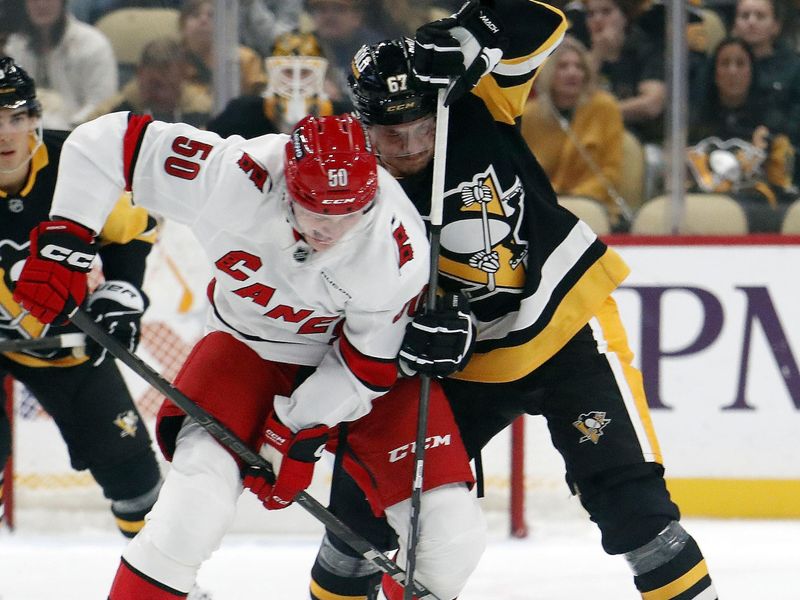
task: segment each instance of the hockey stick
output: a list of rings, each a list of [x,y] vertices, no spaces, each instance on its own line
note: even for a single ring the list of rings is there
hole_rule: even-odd
[[[176,388],[134,353],[94,322],[84,310],[77,308],[69,316],[70,320],[87,335],[96,341],[205,429],[222,445],[230,450],[248,464],[262,469],[272,474],[271,464],[257,453],[253,451],[229,429]],[[353,549],[399,583],[407,582],[405,571],[324,507],[304,490],[295,497],[295,501]],[[422,600],[440,600],[419,583],[413,582],[413,593]]]
[[[49,350],[82,346],[85,344],[85,336],[81,333],[68,333],[68,334],[30,339],[0,340],[0,352],[17,352],[28,351]]]
[[[449,107],[444,103],[448,88],[441,88],[438,93],[437,104],[430,219],[430,270],[426,301],[426,311],[434,310],[438,281],[438,263],[440,251],[440,235],[443,218],[444,181],[449,117]],[[427,435],[431,377],[423,375],[421,379],[414,466],[410,512],[410,519],[406,553],[406,576],[403,600],[411,600],[414,594],[413,587],[416,562],[416,552],[419,536],[419,522],[423,482],[425,445]]]

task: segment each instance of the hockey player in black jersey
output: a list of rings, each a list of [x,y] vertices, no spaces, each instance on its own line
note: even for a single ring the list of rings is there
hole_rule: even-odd
[[[491,438],[522,414],[543,415],[547,421],[553,444],[565,461],[567,482],[600,530],[604,551],[625,556],[632,570],[636,587],[647,600],[715,600],[717,596],[700,548],[679,522],[679,511],[666,490],[660,449],[654,433],[639,372],[631,365],[632,355],[611,293],[629,273],[624,261],[577,218],[559,206],[548,179],[520,135],[517,124],[538,67],[559,44],[567,25],[559,10],[536,0],[471,0],[454,16],[420,27],[414,39],[395,40],[361,48],[354,58],[350,87],[358,115],[366,126],[380,161],[396,177],[423,216],[429,215],[437,86],[454,82],[448,92],[449,118],[439,280],[442,289],[467,295],[478,327],[474,351],[446,341],[429,316],[418,317],[410,327],[400,355],[401,370],[446,377],[441,380],[471,456],[475,457]],[[374,569],[328,531],[312,570],[311,598],[318,599],[401,598],[400,586],[385,577],[376,591]],[[405,564],[405,539],[395,540],[382,522],[372,516],[344,471],[335,469],[330,510],[385,550],[400,545],[397,562]]]
[[[116,364],[101,348],[89,344],[84,348],[0,353],[0,378],[9,374],[24,384],[54,420],[68,448],[71,464],[76,470],[88,469],[104,492],[121,533],[132,538],[143,525],[143,519],[156,500],[162,480],[149,435]],[[12,300],[12,292],[28,252],[30,231],[48,220],[61,148],[67,132],[43,131],[40,125],[41,111],[33,79],[9,57],[0,58],[0,262],[0,339],[26,340],[79,332],[73,325],[45,325]],[[148,303],[141,291],[145,262],[155,236],[155,221],[145,212],[122,199],[104,226],[99,249],[105,279],[88,298],[87,311],[133,350],[139,338],[141,316]],[[0,401],[0,471],[6,463],[12,447],[9,420]]]

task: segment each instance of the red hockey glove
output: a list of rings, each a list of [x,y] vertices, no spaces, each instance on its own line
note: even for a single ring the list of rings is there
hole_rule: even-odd
[[[65,321],[67,314],[84,300],[86,294],[87,276],[96,254],[92,232],[80,225],[67,221],[46,221],[36,226],[30,233],[30,254],[24,265],[14,291],[13,299],[43,323],[51,323],[58,319]]]
[[[485,74],[489,73],[499,62],[508,43],[501,24],[492,10],[475,0],[470,0],[456,13],[449,17],[426,24],[417,29],[415,37],[414,68],[419,80],[435,87],[444,87],[454,82],[446,97],[445,104],[449,105],[471,90]]]
[[[141,335],[141,318],[149,303],[146,294],[131,283],[120,280],[107,280],[96,288],[89,297],[86,310],[104,330],[123,344],[126,348],[132,352],[136,351]],[[93,366],[99,366],[108,355],[107,349],[88,337],[86,343],[86,354],[91,357]]]
[[[437,298],[434,310],[416,315],[411,323],[407,325],[399,356],[399,369],[405,376],[420,374],[437,377],[445,377],[463,369],[471,357],[474,347],[476,335],[467,297],[461,293],[448,293]]]
[[[323,425],[307,428],[294,433],[280,422],[273,410],[267,419],[261,441],[259,453],[271,463],[275,474],[274,482],[269,481],[268,475],[264,470],[254,467],[246,468],[243,485],[254,493],[268,510],[282,509],[290,505],[298,494],[310,485],[312,478],[315,464],[320,457],[328,438],[329,427]]]

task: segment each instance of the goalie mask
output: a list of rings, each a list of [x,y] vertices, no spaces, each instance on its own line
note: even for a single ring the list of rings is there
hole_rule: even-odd
[[[36,95],[35,83],[31,77],[9,57],[2,57],[0,61],[0,135],[2,135],[2,157],[0,157],[0,173],[12,173],[20,169],[29,162],[42,143],[41,105]]]
[[[290,219],[294,227],[312,248],[318,251],[325,250],[360,228],[356,226],[364,221],[363,216],[372,207],[377,189],[377,164],[361,125],[350,114],[318,117],[308,116],[297,125],[285,147],[285,175]]]
[[[279,37],[274,46],[272,55],[264,60],[268,81],[265,93],[265,113],[281,132],[289,133],[297,122],[307,115],[322,116],[332,114],[332,107],[324,90],[325,78],[328,62],[325,58],[315,36],[309,33],[288,33]]]
[[[409,38],[402,38],[371,45],[365,45],[356,53],[352,65],[352,73],[348,79],[351,99],[356,109],[357,116],[367,127],[370,139],[382,164],[396,177],[412,175],[425,168],[432,158],[435,138],[435,123],[436,95],[434,91],[421,88],[412,68],[414,41]]]

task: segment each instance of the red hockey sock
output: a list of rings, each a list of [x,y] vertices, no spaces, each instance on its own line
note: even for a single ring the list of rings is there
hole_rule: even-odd
[[[187,597],[187,593],[180,592],[150,578],[130,565],[122,558],[107,600],[173,600]]]

